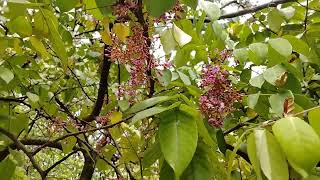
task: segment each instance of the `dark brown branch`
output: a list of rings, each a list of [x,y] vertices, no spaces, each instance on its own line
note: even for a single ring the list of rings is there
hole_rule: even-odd
[[[274,1],[257,6],[253,7],[249,9],[246,9],[238,11],[233,13],[223,15],[218,19],[223,19],[232,18],[240,16],[247,14],[256,12],[270,7],[276,7],[278,5],[290,2],[295,2],[295,0],[276,0]]]
[[[84,119],[84,121],[89,122],[93,121],[100,113],[103,105],[104,103],[105,94],[107,93],[108,89],[108,78],[111,65],[110,56],[110,52],[107,45],[104,46],[103,59],[101,72],[100,79],[100,85],[98,91],[98,95],[95,104],[94,108],[90,115]]]
[[[250,160],[247,154],[248,153],[243,152],[239,150],[237,150],[236,154],[240,156],[249,163],[250,163]],[[226,148],[231,151],[235,150],[234,149],[234,147],[232,145],[228,144],[226,144]]]
[[[143,11],[143,4],[142,0],[138,0],[138,8],[136,12],[135,10],[135,14],[137,18],[139,23],[140,23],[143,28],[143,35],[146,39],[148,48],[152,47],[151,46],[151,41],[149,35],[149,30],[148,23],[145,21]],[[148,97],[152,97],[155,91],[155,82],[152,76],[152,72],[151,71],[150,66],[152,62],[151,56],[149,53],[147,61],[147,66],[148,70],[147,71],[147,75],[149,79],[149,90]]]
[[[37,163],[34,158],[31,152],[30,152],[25,148],[24,144],[23,144],[19,141],[15,135],[0,127],[0,133],[1,133],[6,136],[11,140],[12,140],[15,145],[16,145],[17,149],[19,149],[23,151],[27,156],[35,169],[37,170],[40,175],[42,179],[45,179],[45,175],[43,170],[41,168]]]
[[[10,98],[4,97],[0,97],[0,101],[7,102],[14,102],[22,104],[30,108],[31,108],[31,105],[30,105],[23,101],[27,98],[24,97],[20,98],[12,98],[8,97]]]
[[[95,166],[95,162],[91,157],[86,151],[81,152],[83,153],[84,159],[85,160],[84,163],[80,176],[80,180],[91,180],[92,178],[92,176],[94,172]]]
[[[86,96],[89,100],[94,101],[91,97],[90,99],[90,97],[86,92],[84,89],[84,88],[81,83],[80,80],[70,67],[68,67],[68,68],[73,75],[76,79],[78,83],[79,84],[82,91]]]
[[[238,0],[235,0],[231,1],[223,5],[222,5],[220,9],[222,9],[232,4],[240,4],[236,1]]]
[[[55,96],[55,100],[62,109],[71,119],[76,120],[80,120],[75,116],[74,116],[66,106],[61,102],[57,96]]]
[[[45,176],[46,175],[53,169],[64,161],[66,160],[71,156],[77,152],[78,151],[74,151],[70,153],[58,161],[56,162],[46,170],[44,172]]]
[[[253,118],[248,120],[249,121],[243,122],[242,122],[238,124],[232,128],[227,130],[224,132],[224,136],[225,136],[231,133],[232,132],[233,132],[247,125],[247,123],[250,123],[255,121],[259,116],[258,115]]]

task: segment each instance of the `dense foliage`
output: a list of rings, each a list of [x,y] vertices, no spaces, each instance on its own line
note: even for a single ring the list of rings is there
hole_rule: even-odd
[[[197,0],[1,0],[0,10],[0,179],[200,179],[267,179],[271,180],[302,179],[320,179],[320,173],[317,167],[320,159],[320,111],[319,104],[320,88],[320,0],[275,0],[257,5],[245,0],[237,0],[228,2]]]

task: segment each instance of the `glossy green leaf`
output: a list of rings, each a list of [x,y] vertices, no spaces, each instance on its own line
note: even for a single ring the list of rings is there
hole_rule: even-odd
[[[167,163],[171,166],[175,173],[176,177],[179,177],[187,167],[191,161],[196,149],[197,145],[198,135],[197,126],[196,122],[193,117],[183,112],[179,111],[172,110],[163,114],[160,121],[159,134],[161,150]]]
[[[270,39],[268,42],[273,49],[275,50],[280,54],[285,57],[289,56],[290,54],[291,56],[292,51],[292,47],[289,41],[285,39],[281,38],[277,38],[275,39]]]
[[[278,32],[280,30],[281,26],[281,25],[284,21],[284,19],[283,19],[281,14],[278,9],[274,9],[272,10],[268,13],[267,18],[268,24],[271,30]]]
[[[183,173],[181,177],[181,179],[188,180],[209,180],[213,178],[213,169],[210,160],[206,151],[205,146],[201,146],[199,145],[192,159],[192,160],[186,169]]]
[[[127,113],[135,113],[150,107],[162,102],[167,101],[174,98],[175,97],[165,96],[158,96],[160,97],[156,97],[150,98],[135,104],[129,109]]]
[[[161,33],[160,40],[163,47],[164,52],[167,54],[171,53],[172,51],[176,49],[177,45],[177,43],[174,38],[173,36],[172,29],[167,29],[165,30]]]
[[[191,83],[190,79],[187,75],[180,71],[177,71],[183,83],[187,86],[191,85]]]
[[[8,27],[11,32],[16,33],[24,37],[26,36],[30,36],[32,33],[32,27],[30,21],[24,16],[18,16],[8,24]]]
[[[250,60],[254,63],[258,65],[264,62],[267,56],[268,52],[268,46],[266,44],[262,43],[254,43],[249,45],[249,50],[248,55]]]
[[[189,43],[190,41],[191,43],[192,38],[191,36],[184,32],[184,31],[174,24],[173,23],[172,33],[175,40],[178,44],[181,48],[182,47]]]
[[[319,136],[320,138],[320,108],[316,108],[318,109],[315,109],[311,111],[309,111],[308,115],[308,119],[310,124],[317,133]]]
[[[46,49],[42,42],[37,38],[33,36],[34,37],[30,37],[30,41],[32,45],[35,49],[36,51],[40,53],[43,58],[48,58],[49,56],[49,54]]]
[[[276,140],[272,134],[266,130],[258,129],[253,132],[251,136],[248,140],[248,144],[250,144],[249,156],[251,161],[254,163],[255,171],[259,174],[259,166],[266,177],[271,180],[280,180],[289,178],[288,166],[283,152],[281,148]],[[262,176],[258,175],[259,179]],[[259,160],[259,165],[257,164]]]
[[[285,91],[283,92],[271,95],[269,98],[269,104],[270,102],[272,112],[278,115],[278,116],[282,116],[284,111],[284,104],[286,99],[289,98],[294,98],[294,97],[291,91]]]
[[[275,86],[279,84],[277,82],[281,81],[283,76],[285,75],[286,71],[286,70],[283,65],[279,64],[280,65],[277,65],[267,69],[263,74],[264,79],[271,84]]]
[[[258,93],[254,94],[252,94],[248,95],[248,107],[252,109],[254,109],[256,105],[258,102],[260,95],[260,90]]]
[[[169,69],[165,69],[162,71],[160,71],[158,78],[159,82],[164,86],[165,86],[165,87],[170,85],[172,77],[172,74],[170,70]]]
[[[292,167],[304,177],[307,177],[309,172],[313,169],[320,159],[320,153],[318,150],[320,147],[320,139],[316,132],[304,121],[299,118],[295,117],[288,117],[277,121],[272,127],[274,134],[280,145],[284,151],[289,162]]]
[[[9,81],[12,81],[14,77],[14,74],[9,69],[2,67],[0,67],[0,76],[7,84],[11,82]]]
[[[134,115],[136,116],[133,116],[131,124],[135,124],[138,121],[145,118],[158,114],[167,110],[167,107],[153,107],[148,109],[147,109],[139,112]]]
[[[292,46],[292,50],[302,54],[306,56],[310,55],[309,54],[309,47],[307,43],[300,39],[294,36],[290,35],[285,35],[287,36],[283,36],[283,38],[289,41]]]
[[[126,100],[121,100],[119,101],[118,102],[118,106],[120,107],[121,111],[126,111],[130,106],[129,102]]]
[[[252,86],[256,87],[261,88],[264,82],[265,82],[265,78],[264,80],[263,74],[261,74],[251,79],[250,80],[249,82]]]

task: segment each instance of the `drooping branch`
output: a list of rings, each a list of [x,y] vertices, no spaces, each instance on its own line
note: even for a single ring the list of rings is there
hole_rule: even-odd
[[[101,71],[100,80],[100,85],[98,91],[98,95],[96,100],[95,105],[90,115],[84,119],[84,121],[89,122],[93,121],[100,113],[103,105],[104,103],[105,94],[107,93],[108,89],[108,78],[111,65],[110,56],[110,52],[108,48],[108,45],[105,45],[104,48],[103,59]]]

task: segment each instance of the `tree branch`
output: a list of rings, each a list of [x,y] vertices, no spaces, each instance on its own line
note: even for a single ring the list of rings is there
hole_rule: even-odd
[[[70,153],[69,154],[58,161],[56,162],[46,170],[44,172],[45,176],[46,175],[53,169],[64,161],[77,152],[78,151],[74,151]]]
[[[111,65],[110,56],[110,52],[108,48],[108,45],[105,45],[104,48],[103,58],[102,67],[100,78],[100,85],[98,91],[98,95],[95,104],[94,108],[90,115],[83,120],[86,122],[92,122],[100,113],[104,102],[105,94],[107,93],[108,89],[108,78]]]
[[[295,2],[295,0],[274,0],[274,1],[257,6],[253,7],[249,9],[246,9],[242,10],[232,13],[227,14],[220,16],[219,20],[220,19],[223,19],[232,18],[240,16],[247,14],[256,12],[262,10],[266,8],[272,7],[276,7],[278,5],[290,2]]]
[[[257,116],[254,117],[254,118],[247,120],[249,121],[243,122],[242,122],[238,124],[232,128],[231,128],[227,130],[223,133],[224,135],[225,136],[231,133],[232,132],[233,132],[247,125],[247,123],[250,123],[255,121],[259,116],[258,114]]]
[[[15,135],[0,127],[0,133],[1,133],[6,136],[11,140],[12,140],[14,144],[15,144],[17,148],[23,151],[27,156],[31,162],[33,166],[38,172],[43,180],[44,178],[45,180],[45,176],[46,177],[44,172],[41,168],[37,163],[34,158],[31,152],[28,151],[23,144],[19,141]]]

